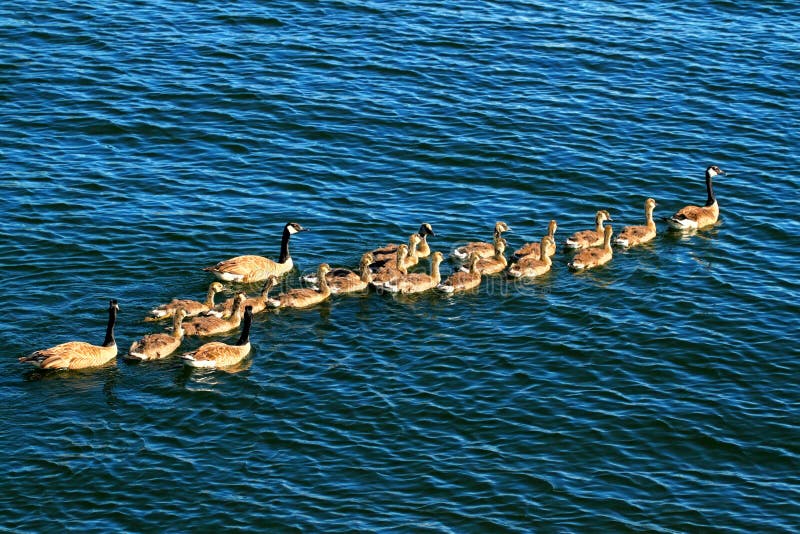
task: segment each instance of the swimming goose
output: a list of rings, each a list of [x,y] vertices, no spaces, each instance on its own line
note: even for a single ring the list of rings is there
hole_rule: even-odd
[[[513,277],[518,278],[522,277],[531,278],[542,275],[550,271],[552,264],[551,257],[549,253],[551,249],[555,249],[555,242],[551,236],[547,235],[541,239],[539,246],[540,253],[538,258],[531,255],[526,256],[511,265],[508,270],[508,274]]]
[[[578,270],[589,269],[603,265],[612,259],[613,253],[611,246],[611,238],[613,231],[611,225],[605,227],[603,244],[602,248],[594,247],[582,250],[576,254],[568,265],[571,270]]]
[[[493,257],[480,259],[476,266],[476,270],[483,275],[488,275],[500,273],[507,267],[507,260],[504,255],[504,253],[507,243],[504,238],[500,238],[495,244],[495,253]],[[466,270],[462,266],[462,271]]]
[[[600,210],[596,213],[595,222],[595,230],[588,230],[577,232],[567,239],[565,243],[565,248],[576,249],[581,249],[590,247],[594,247],[602,245],[604,236],[603,222],[613,220],[607,210]]]
[[[360,263],[360,275],[354,272],[346,269],[336,269],[327,274],[327,280],[332,294],[340,294],[354,292],[363,290],[367,288],[371,282],[373,277],[370,265],[375,260],[371,253],[367,252],[362,257]]]
[[[145,335],[145,336],[131,345],[127,355],[126,359],[137,361],[153,360],[163,358],[173,353],[180,346],[184,333],[181,324],[182,320],[186,317],[186,313],[184,309],[179,309],[173,316],[173,329],[171,334],[165,333],[157,333]]]
[[[212,282],[209,286],[205,302],[199,302],[194,300],[184,299],[174,299],[168,303],[151,310],[150,314],[144,321],[154,321],[164,319],[173,316],[177,310],[182,309],[186,312],[186,317],[193,317],[208,311],[214,307],[214,298],[216,294],[223,291],[224,287],[220,282]]]
[[[471,242],[453,250],[452,255],[455,258],[462,261],[467,260],[472,252],[476,252],[480,258],[487,258],[494,255],[494,243],[502,237],[502,233],[510,231],[510,227],[502,221],[498,221],[494,226],[493,243],[483,242]]]
[[[517,250],[516,250],[512,256],[512,262],[526,256],[531,256],[537,259],[540,257],[540,242],[535,242],[533,243],[527,243]],[[555,254],[556,250],[554,238],[554,235],[557,229],[557,224],[555,220],[551,220],[548,226],[548,231],[547,235],[553,240],[553,245],[550,250],[549,255],[551,256]]]
[[[202,368],[213,368],[228,367],[237,364],[249,354],[251,349],[249,337],[253,315],[253,310],[251,306],[246,306],[240,337],[234,345],[230,345],[220,342],[212,342],[204,344],[194,351],[179,356],[187,366]]]
[[[215,316],[206,316],[196,317],[190,321],[181,324],[185,336],[208,336],[223,333],[236,328],[240,325],[242,318],[246,296],[243,292],[238,292],[234,298],[234,312],[229,318],[225,319]]]
[[[422,273],[410,273],[405,275],[390,283],[383,284],[382,288],[393,293],[401,293],[405,294],[418,293],[435,288],[441,281],[440,271],[439,268],[443,258],[443,254],[438,251],[433,253],[431,261],[431,271],[430,275]]]
[[[376,287],[385,283],[391,282],[407,274],[407,270],[405,266],[405,261],[408,251],[408,245],[402,244],[398,247],[397,256],[397,260],[394,262],[388,262],[376,270],[372,278],[372,285]]]
[[[474,251],[469,255],[469,272],[458,271],[453,273],[443,282],[437,286],[437,289],[446,293],[451,293],[470,290],[479,286],[482,278],[480,273],[477,269],[477,264],[480,259],[478,252]]]
[[[384,267],[397,268],[397,256],[400,245],[396,247],[393,252],[388,253],[382,252],[376,255],[374,251],[371,253],[374,259],[370,267],[374,270],[378,270]],[[422,240],[418,233],[414,233],[409,236],[409,241],[406,247],[407,253],[403,263],[406,268],[416,265],[419,261],[419,246]],[[388,246],[377,250],[389,250]]]
[[[282,237],[280,255],[277,262],[265,257],[253,255],[240,256],[222,261],[213,266],[204,268],[204,270],[211,272],[221,280],[237,282],[254,282],[264,280],[271,275],[280,276],[289,272],[293,267],[293,262],[289,252],[289,240],[292,234],[307,230],[293,221],[285,225]]]
[[[327,275],[330,271],[330,266],[324,262],[318,267],[317,278],[319,282],[319,290],[308,288],[296,288],[268,300],[267,305],[272,308],[305,308],[319,303],[327,299],[332,293],[327,281]]]
[[[265,281],[259,296],[247,298],[244,303],[244,307],[251,306],[254,314],[259,313],[265,309],[268,298],[269,292],[279,281],[276,276],[272,275]],[[202,315],[221,317],[222,318],[229,318],[234,309],[235,298],[229,298]]]
[[[656,235],[656,225],[653,219],[653,212],[656,206],[655,200],[649,197],[645,202],[645,225],[629,226],[624,227],[623,229],[614,240],[614,244],[624,247],[631,247],[645,243],[653,239]]]
[[[100,366],[114,359],[117,354],[117,347],[114,336],[114,328],[119,308],[117,300],[110,300],[108,311],[108,320],[105,338],[101,345],[93,345],[85,342],[75,341],[63,343],[47,349],[39,350],[27,356],[19,358],[20,362],[30,363],[43,369],[80,369]]]
[[[422,223],[418,232],[416,233],[421,237],[417,252],[419,258],[423,258],[430,255],[430,248],[427,242],[427,235],[435,236],[431,226],[429,223]],[[391,243],[377,249],[371,251],[377,261],[383,256],[395,254],[397,252],[399,245]]]
[[[706,204],[702,207],[690,205],[683,208],[670,217],[665,219],[668,224],[671,228],[683,230],[688,229],[696,229],[711,225],[717,222],[719,215],[719,207],[713,191],[712,180],[714,176],[727,174],[717,166],[713,165],[706,168],[705,177],[707,192],[707,199]]]

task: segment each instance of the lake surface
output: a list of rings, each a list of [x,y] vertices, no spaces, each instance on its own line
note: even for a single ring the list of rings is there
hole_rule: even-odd
[[[796,532],[800,529],[799,224],[800,11],[792,2],[473,2],[409,1],[69,2],[9,0],[0,7],[0,303],[4,312],[0,340],[0,530],[106,532],[240,529],[269,531],[518,532],[654,531]],[[540,238],[552,217],[559,222],[557,241],[592,225],[595,210],[609,209],[615,229],[642,222],[644,199],[655,197],[657,218],[705,201],[704,168],[714,163],[730,173],[714,182],[722,213],[719,224],[690,236],[662,231],[651,245],[616,253],[610,265],[577,275],[566,268],[570,255],[559,249],[550,275],[516,284],[501,276],[487,279],[479,291],[447,298],[434,293],[401,299],[373,293],[339,297],[310,310],[257,314],[252,330],[253,354],[236,372],[188,371],[177,357],[138,365],[119,362],[92,371],[41,373],[16,358],[71,339],[101,343],[109,298],[119,299],[121,310],[116,335],[122,352],[139,337],[160,327],[142,320],[149,309],[174,297],[202,298],[212,278],[201,268],[242,253],[277,257],[282,226],[290,220],[311,228],[290,241],[296,268],[284,288],[322,262],[354,268],[364,250],[406,239],[424,220],[437,231],[431,246],[446,253],[468,240],[489,240],[496,220],[508,222],[510,249]]]

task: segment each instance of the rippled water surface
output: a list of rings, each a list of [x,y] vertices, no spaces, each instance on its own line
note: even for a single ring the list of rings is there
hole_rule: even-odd
[[[800,13],[793,2],[468,2],[414,1],[65,2],[9,0],[0,5],[0,303],[4,312],[0,340],[0,528],[12,531],[175,531],[228,528],[292,531],[494,532],[499,531],[800,531],[799,292],[797,253]],[[291,220],[311,228],[290,242],[297,269],[285,281],[290,287],[321,262],[354,267],[364,250],[403,240],[425,220],[437,231],[431,246],[446,253],[467,240],[489,240],[495,220],[508,222],[510,248],[540,238],[552,217],[559,222],[558,240],[590,226],[596,209],[609,209],[616,228],[642,222],[644,198],[655,197],[657,217],[705,200],[703,170],[715,163],[730,173],[714,182],[722,213],[720,224],[690,236],[664,232],[650,245],[617,254],[606,267],[577,276],[566,269],[570,255],[559,249],[551,273],[530,283],[488,277],[479,291],[449,298],[433,294],[403,299],[372,293],[340,297],[310,310],[258,314],[252,326],[253,357],[230,371],[187,371],[176,357],[136,366],[120,361],[92,371],[41,373],[16,361],[26,353],[71,339],[101,342],[108,298],[118,298],[122,309],[116,332],[123,353],[135,338],[160,327],[141,320],[149,309],[174,297],[202,298],[211,279],[201,268],[238,253],[277,256],[282,225]]]

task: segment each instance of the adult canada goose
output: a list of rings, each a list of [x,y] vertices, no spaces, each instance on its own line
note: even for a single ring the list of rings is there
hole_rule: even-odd
[[[656,235],[656,225],[653,219],[653,212],[656,206],[656,201],[652,198],[648,198],[645,202],[645,225],[627,226],[618,234],[614,241],[615,244],[624,247],[631,247],[645,243],[653,239]]]
[[[230,345],[220,342],[211,342],[203,345],[194,351],[184,354],[180,356],[188,366],[202,368],[215,368],[228,367],[237,364],[249,354],[251,349],[249,337],[253,315],[253,310],[251,306],[246,306],[245,309],[241,333],[237,343]]]
[[[405,294],[418,293],[435,288],[441,281],[440,271],[439,268],[443,258],[443,254],[438,251],[433,253],[431,261],[431,271],[430,275],[422,273],[410,273],[403,276],[392,282],[384,284],[382,288],[393,293],[403,293]]]
[[[330,266],[324,262],[318,268],[317,275],[319,290],[308,288],[296,288],[268,300],[267,305],[272,308],[305,308],[319,303],[327,299],[330,295],[331,291],[327,281],[327,275],[330,270]]]
[[[469,255],[469,272],[458,271],[453,273],[443,282],[437,286],[437,289],[446,293],[451,293],[470,290],[479,286],[482,278],[480,273],[477,269],[477,264],[480,259],[478,252],[474,251]]]
[[[173,353],[180,346],[184,333],[181,323],[186,316],[185,310],[179,309],[173,316],[173,328],[172,333],[157,333],[145,335],[145,336],[131,345],[127,355],[126,359],[137,361],[153,360],[163,358]]]
[[[688,229],[696,229],[711,225],[717,222],[719,215],[719,207],[715,196],[713,190],[712,180],[714,176],[727,174],[717,166],[713,165],[706,168],[705,177],[707,192],[707,199],[706,204],[702,207],[690,205],[683,208],[670,217],[665,219],[668,224],[671,228],[683,230]]]
[[[467,260],[472,252],[476,252],[480,258],[487,258],[493,256],[496,241],[502,237],[502,233],[510,231],[510,227],[505,222],[497,221],[494,228],[493,240],[491,243],[487,242],[471,242],[453,250],[452,255],[455,258],[462,261]]]
[[[289,241],[292,234],[307,230],[293,221],[285,225],[282,237],[280,255],[277,262],[265,257],[254,255],[244,255],[222,261],[213,266],[204,268],[204,270],[211,272],[221,280],[237,282],[254,282],[264,280],[271,275],[280,276],[289,272],[293,267],[293,262],[289,250]]]
[[[613,231],[611,225],[605,227],[603,244],[602,248],[595,247],[582,250],[576,254],[568,265],[571,270],[578,270],[589,269],[603,265],[612,259],[613,253],[611,246],[611,238]]]
[[[36,351],[29,355],[19,358],[20,362],[30,363],[43,369],[80,369],[100,366],[114,359],[117,354],[117,347],[114,336],[114,327],[119,309],[117,300],[110,300],[108,311],[108,320],[105,338],[101,345],[93,345],[85,342],[75,341],[63,343],[50,348]]]
[[[517,250],[516,250],[512,256],[512,262],[526,256],[531,256],[537,259],[540,257],[540,242],[535,242],[533,243],[527,243]],[[548,231],[547,235],[554,241],[554,235],[557,229],[557,224],[555,220],[551,220],[548,226]],[[553,245],[549,253],[550,256],[554,255],[556,251],[555,245]]]
[[[254,314],[259,313],[265,309],[270,290],[278,283],[278,278],[272,274],[265,282],[258,296],[247,298],[244,303],[244,307],[251,306]],[[229,318],[234,309],[235,296],[217,305],[203,315],[211,315],[223,318]]]
[[[504,238],[500,238],[495,244],[495,255],[489,258],[483,258],[479,260],[475,269],[483,275],[487,275],[496,274],[503,271],[507,266],[508,262],[504,255],[504,253],[507,243]],[[466,270],[462,266],[462,271]]]
[[[327,280],[329,286],[332,294],[340,294],[360,291],[366,289],[372,281],[373,275],[369,265],[375,260],[371,253],[367,252],[362,256],[359,267],[361,274],[345,269],[335,269],[328,273]]]
[[[236,328],[240,325],[242,318],[246,296],[243,292],[238,292],[234,298],[234,311],[229,318],[224,319],[216,316],[207,316],[195,317],[189,322],[181,323],[185,336],[206,336],[224,333]]]
[[[604,236],[603,222],[613,220],[607,210],[600,210],[596,213],[595,222],[595,230],[588,230],[577,232],[567,239],[565,243],[565,248],[576,249],[581,249],[590,247],[594,247],[602,245]]]
[[[407,274],[407,269],[404,262],[408,252],[408,245],[402,244],[398,247],[397,254],[397,260],[394,262],[388,262],[376,270],[372,278],[372,285],[376,287],[385,283],[391,282]]]
[[[208,311],[214,307],[214,298],[217,293],[222,292],[224,288],[221,283],[215,281],[210,284],[208,290],[205,302],[199,302],[194,300],[184,299],[174,299],[168,303],[151,310],[150,314],[144,321],[152,321],[164,319],[173,316],[177,310],[182,309],[186,312],[186,317],[193,317]]]
[[[552,262],[551,257],[549,253],[550,249],[555,249],[555,242],[551,236],[547,235],[540,240],[539,247],[540,253],[538,258],[531,255],[525,256],[509,266],[508,271],[509,275],[516,278],[525,277],[530,278],[542,275],[551,270]]]

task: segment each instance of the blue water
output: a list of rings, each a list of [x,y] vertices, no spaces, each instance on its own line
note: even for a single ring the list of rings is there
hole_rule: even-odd
[[[0,529],[11,531],[164,531],[235,529],[278,531],[517,532],[655,531],[797,532],[800,528],[800,468],[797,241],[800,68],[800,11],[793,2],[468,2],[240,1],[65,2],[8,0],[0,8],[0,305],[4,311],[0,340]],[[475,293],[445,298],[434,294],[405,298],[370,293],[340,297],[310,310],[258,314],[252,332],[253,356],[232,371],[187,371],[176,357],[136,366],[120,361],[92,371],[42,373],[17,362],[19,356],[72,339],[101,342],[108,298],[118,298],[122,310],[116,332],[122,353],[138,337],[161,327],[142,320],[149,309],[174,297],[202,298],[211,279],[201,268],[237,254],[277,256],[281,229],[290,219],[312,229],[291,239],[296,268],[283,289],[322,262],[354,268],[364,250],[403,240],[424,221],[433,225],[432,247],[446,254],[463,242],[490,239],[495,220],[508,222],[510,249],[540,238],[552,217],[559,222],[557,241],[590,226],[596,209],[611,210],[615,228],[642,222],[644,198],[657,199],[657,217],[705,200],[703,170],[712,163],[729,172],[714,182],[722,213],[719,225],[689,236],[662,231],[652,245],[622,252],[603,269],[576,275],[566,269],[570,254],[558,251],[551,274],[523,284],[493,276]]]

